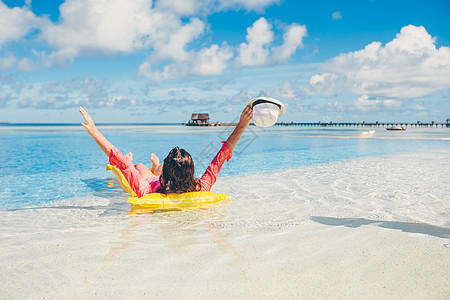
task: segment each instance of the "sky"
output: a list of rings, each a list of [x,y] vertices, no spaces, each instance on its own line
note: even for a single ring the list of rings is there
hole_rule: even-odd
[[[97,123],[175,123],[188,121],[192,113],[209,112],[212,121],[230,122],[236,120],[248,101],[259,96],[273,97],[285,103],[286,112],[278,121],[311,122],[445,122],[450,113],[450,0],[402,1],[383,0],[313,1],[291,0],[102,0],[0,0],[0,123],[77,123],[82,121],[77,108],[83,106]]]

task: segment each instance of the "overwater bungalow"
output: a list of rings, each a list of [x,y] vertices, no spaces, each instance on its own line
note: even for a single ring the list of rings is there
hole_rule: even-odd
[[[211,124],[209,121],[209,114],[207,113],[193,113],[190,120],[184,125],[191,126],[211,126]]]

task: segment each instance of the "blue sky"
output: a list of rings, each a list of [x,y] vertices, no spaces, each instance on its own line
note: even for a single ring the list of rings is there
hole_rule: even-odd
[[[184,122],[195,112],[209,112],[212,120],[233,121],[251,98],[262,95],[274,97],[286,103],[287,111],[280,121],[346,121],[445,122],[450,113],[450,1],[390,1],[368,0],[342,1],[246,0],[133,0],[105,0],[27,1],[5,0],[0,3],[0,122],[76,123],[81,121],[76,108],[82,106],[90,112],[98,123]]]

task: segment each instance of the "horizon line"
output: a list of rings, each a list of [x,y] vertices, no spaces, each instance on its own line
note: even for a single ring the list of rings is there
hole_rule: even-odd
[[[274,124],[281,124],[285,125],[296,124],[301,124],[336,125],[340,124],[363,125],[384,125],[393,124],[414,125],[418,124],[423,125],[446,125],[449,123],[443,122],[437,122],[433,121],[429,122],[423,122],[419,121],[413,122],[401,122],[397,121],[393,122],[382,122],[378,121],[372,122],[363,121],[355,122],[336,122],[330,121],[326,122],[320,121],[307,122],[282,121]],[[25,122],[18,123],[0,122],[0,126],[5,126],[3,127],[12,126],[81,126],[81,123],[57,123],[59,122],[51,123],[30,122],[24,123]],[[171,126],[178,125],[183,125],[188,122],[162,122],[146,123],[138,122],[136,123],[96,123],[97,126],[115,126],[119,125],[123,126],[148,125],[146,126],[165,125]],[[252,122],[249,124],[254,125],[254,123]]]

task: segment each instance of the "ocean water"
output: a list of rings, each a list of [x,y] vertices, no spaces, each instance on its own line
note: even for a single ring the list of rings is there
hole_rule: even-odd
[[[104,198],[123,195],[122,191],[113,183],[112,174],[104,170],[108,159],[80,126],[13,126],[0,128],[0,164],[2,171],[0,175],[0,208],[8,209],[55,203],[62,200],[91,197],[100,197]],[[283,170],[300,166],[329,164],[340,161],[403,152],[407,152],[449,147],[450,143],[450,128],[411,128],[404,132],[389,132],[382,128],[322,128],[276,127],[263,129],[252,126],[248,128],[235,150],[232,159],[225,164],[220,174],[220,178],[240,175]],[[196,175],[200,177],[208,164],[220,147],[220,142],[226,139],[233,127],[209,128],[205,127],[163,126],[100,126],[100,129],[108,139],[124,153],[132,151],[134,155],[134,162],[142,162],[150,166],[149,156],[153,152],[162,160],[172,147],[177,146],[184,148],[193,156],[196,166]],[[372,138],[358,138],[367,130],[376,130]]]
[[[191,298],[324,299],[344,298],[353,299],[444,299],[450,294],[450,183],[450,128],[408,128],[406,132],[388,132],[384,129],[376,129],[372,137],[366,139],[369,128],[249,128],[235,149],[232,159],[224,165],[213,190],[231,196],[230,204],[194,210],[153,212],[144,214],[133,214],[124,194],[111,173],[104,170],[108,159],[80,126],[21,126],[17,127],[0,127],[0,236],[0,290],[3,298],[68,298],[131,298],[144,299]],[[151,151],[163,158],[174,145],[186,148],[194,158],[199,177],[232,128],[192,128],[180,126],[101,126],[100,130],[123,152],[133,151],[135,162],[148,163]]]

